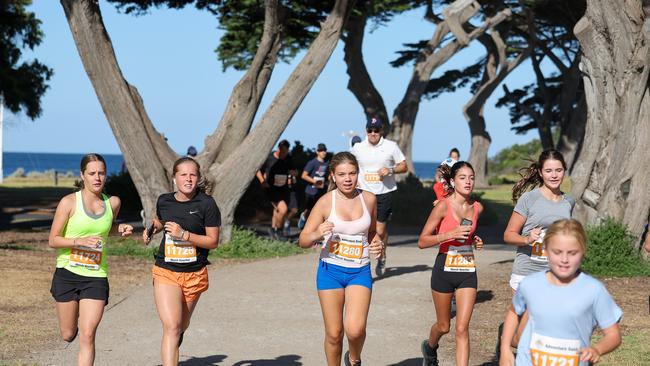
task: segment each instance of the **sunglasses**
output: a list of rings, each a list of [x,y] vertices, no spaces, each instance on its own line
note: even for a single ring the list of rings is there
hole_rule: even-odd
[[[379,129],[367,129],[366,132],[370,134],[371,133],[377,133],[377,134],[381,132],[381,130]]]

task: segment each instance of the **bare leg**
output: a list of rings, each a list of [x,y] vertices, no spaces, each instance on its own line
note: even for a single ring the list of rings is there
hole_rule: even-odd
[[[456,291],[457,312],[455,328],[456,348],[456,364],[460,366],[466,366],[469,364],[470,346],[469,332],[468,330],[476,299],[477,290],[473,288],[461,288]]]
[[[433,324],[430,331],[429,340],[429,346],[432,348],[436,348],[441,337],[449,332],[450,328],[451,310],[451,300],[453,293],[445,293],[434,291],[432,291],[432,295],[436,314],[436,323]]]
[[[154,294],[157,310],[163,326],[163,334],[161,344],[161,355],[163,366],[174,366],[178,365],[179,355],[178,344],[180,335],[183,330],[183,310],[184,306],[182,289],[179,286],[163,283],[154,280]],[[189,325],[189,316],[187,321]]]
[[[520,338],[523,333],[528,320],[528,311],[526,310],[522,315],[519,322],[518,326],[512,339],[511,346],[512,347],[517,348]],[[513,288],[512,292],[513,298],[516,292]],[[511,302],[508,306],[509,310],[513,306]]]
[[[324,346],[328,366],[340,366],[342,349],[343,333],[343,308],[345,300],[345,293],[343,289],[334,289],[330,290],[324,290],[318,291],[325,327],[325,339]]]
[[[98,326],[102,318],[105,305],[105,300],[87,299],[81,299],[79,302],[79,340],[80,348],[78,358],[78,366],[89,366],[93,365],[95,357],[95,337]]]
[[[79,305],[78,301],[69,301],[67,302],[56,302],[56,309],[58,321],[59,323],[60,333],[63,339],[67,342],[71,342],[76,336],[78,329]]]
[[[287,203],[281,200],[276,203],[272,206],[274,207],[272,220],[272,227],[279,229],[282,229],[288,210]]]
[[[345,288],[345,315],[344,326],[349,345],[349,355],[351,360],[358,361],[361,359],[361,353],[366,336],[366,328],[367,320],[371,298],[371,290],[367,287],[356,285],[352,285]]]

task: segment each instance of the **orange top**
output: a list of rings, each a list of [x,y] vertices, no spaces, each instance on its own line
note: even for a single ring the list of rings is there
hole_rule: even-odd
[[[471,244],[476,230],[478,214],[477,201],[473,202],[472,227],[467,240],[463,243],[455,239],[451,239],[444,242],[439,245],[439,253],[447,253],[450,246],[462,246]],[[437,230],[437,234],[442,234],[450,231],[461,225],[454,216],[452,206],[445,197],[444,200],[447,207],[446,214],[439,224]]]
[[[439,181],[439,182],[434,183],[433,188],[437,200],[440,200],[447,196],[448,194],[444,187],[444,183]]]

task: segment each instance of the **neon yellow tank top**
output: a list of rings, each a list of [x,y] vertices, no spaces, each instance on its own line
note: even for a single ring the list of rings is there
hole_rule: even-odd
[[[108,273],[104,249],[107,238],[113,222],[113,215],[108,196],[102,194],[104,201],[105,208],[104,212],[100,217],[94,218],[89,216],[84,208],[81,191],[75,193],[76,204],[74,214],[69,218],[63,231],[63,237],[68,238],[77,238],[97,235],[103,238],[100,246],[96,249],[80,246],[58,249],[57,263],[56,268],[64,268],[78,275],[90,277],[107,277]]]

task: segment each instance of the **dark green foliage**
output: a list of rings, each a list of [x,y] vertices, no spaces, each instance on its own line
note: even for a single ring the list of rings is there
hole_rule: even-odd
[[[106,193],[110,195],[119,197],[121,202],[121,212],[139,212],[142,208],[142,204],[138,193],[129,173],[127,171],[117,174],[112,174],[107,177],[105,188]]]
[[[586,256],[581,268],[587,273],[600,276],[618,276],[622,277],[633,276],[646,276],[650,275],[650,265],[642,259],[634,244],[638,239],[630,234],[626,226],[622,223],[610,218],[606,218],[600,224],[588,227],[587,231],[588,243]]]
[[[43,34],[40,28],[41,21],[36,18],[35,14],[25,9],[32,4],[32,0],[10,0],[0,2],[0,95],[4,97],[4,102],[7,108],[13,113],[24,111],[29,118],[34,119],[41,115],[41,99],[48,87],[46,83],[53,74],[52,70],[37,60],[21,62],[22,56],[22,49],[27,48],[32,50],[42,42]]]
[[[406,179],[398,183],[398,188],[395,192],[392,199],[393,205],[393,213],[391,221],[395,223],[422,227],[426,221],[433,207],[433,203],[435,199],[435,194],[431,188],[424,187],[421,181],[415,176],[409,173]]]
[[[447,70],[442,76],[430,80],[427,85],[425,93],[425,98],[430,99],[434,99],[444,93],[450,92],[454,92],[458,89],[463,88],[470,83],[470,92],[474,93],[480,84],[479,82],[485,66],[486,58],[483,58],[476,63],[468,67],[461,70]]]
[[[274,240],[257,236],[253,231],[241,228],[234,228],[232,234],[231,240],[227,243],[219,245],[217,249],[210,252],[210,257],[225,258],[256,259],[263,258],[281,257],[308,252],[307,251],[292,243],[284,241]]]
[[[134,232],[133,236],[128,238],[114,237],[109,237],[106,247],[106,253],[110,256],[123,256],[145,258],[147,259],[152,258],[158,249],[158,245],[152,243],[148,246],[144,245],[143,242],[136,240],[135,238],[139,234]]]
[[[524,144],[515,144],[498,152],[496,155],[488,160],[488,170],[491,176],[510,175],[518,173],[519,169],[530,165],[530,161],[526,159],[531,159],[536,160],[538,155],[542,152],[542,147],[540,142],[538,139],[534,139],[529,142]]]

